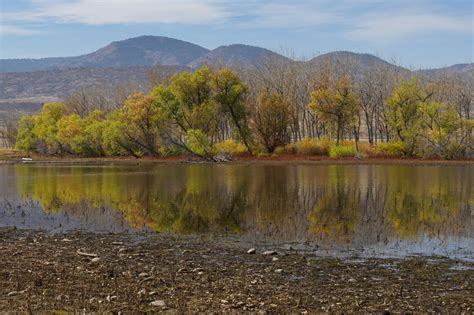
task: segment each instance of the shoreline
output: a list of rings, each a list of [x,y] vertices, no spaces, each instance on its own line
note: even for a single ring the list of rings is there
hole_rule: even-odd
[[[332,164],[363,165],[382,165],[386,164],[415,165],[474,165],[474,159],[448,160],[441,159],[413,158],[377,157],[370,157],[363,159],[358,159],[354,157],[346,158],[332,158],[324,156],[296,155],[261,156],[262,157],[245,155],[232,157],[229,161],[215,162],[205,161],[199,158],[191,156],[151,157],[134,158],[132,157],[62,157],[37,155],[29,156],[32,160],[26,161],[21,159],[27,155],[17,154],[3,154],[0,150],[0,164],[5,163],[46,163],[69,164],[85,164],[90,163],[97,164],[120,163],[187,163],[216,164],[249,164],[284,163],[292,164],[293,163],[303,164],[307,163],[312,164],[328,165]]]
[[[342,312],[470,312],[474,304],[473,285],[466,280],[474,276],[474,263],[438,257],[346,259],[316,256],[289,249],[256,248],[253,255],[246,250],[195,238],[160,235],[101,234],[72,232],[57,234],[27,230],[0,229],[0,251],[3,257],[12,257],[0,261],[0,311],[83,311],[90,312],[147,311],[192,312],[214,311],[221,312]],[[264,253],[273,250],[277,253]]]

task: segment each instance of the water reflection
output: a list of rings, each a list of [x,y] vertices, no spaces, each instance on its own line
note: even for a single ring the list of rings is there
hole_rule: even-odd
[[[254,241],[317,245],[321,249],[358,249],[389,252],[410,248],[410,252],[449,254],[457,251],[471,256],[474,251],[472,182],[474,166],[330,165],[207,165],[203,164],[95,165],[68,166],[52,165],[18,164],[0,166],[0,201],[0,225],[5,225],[62,230],[75,229],[118,231],[127,230],[148,230],[181,234],[196,234],[229,235]]]

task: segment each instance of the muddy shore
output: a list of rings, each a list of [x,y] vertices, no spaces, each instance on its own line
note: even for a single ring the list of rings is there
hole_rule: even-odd
[[[271,248],[255,248],[255,253],[247,253],[248,249],[225,245],[196,238],[149,234],[138,235],[122,234],[86,234],[76,233],[60,234],[2,229],[0,236],[0,312],[16,311],[23,312],[57,312],[68,311],[102,312],[161,311],[174,313],[207,311],[228,312],[253,312],[264,311],[272,313],[293,312],[428,312],[473,313],[474,287],[470,279],[474,279],[474,262],[459,261],[437,257],[415,257],[404,259],[340,259],[317,257],[290,249],[273,253]]]

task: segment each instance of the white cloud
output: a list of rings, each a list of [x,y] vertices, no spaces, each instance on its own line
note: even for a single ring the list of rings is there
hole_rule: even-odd
[[[17,26],[11,25],[6,25],[2,23],[0,25],[0,35],[12,35],[27,36],[31,35],[40,34],[41,32],[39,31],[34,29]]]
[[[353,40],[368,41],[374,41],[387,42],[411,36],[422,34],[426,34],[438,32],[455,32],[459,33],[472,32],[471,19],[460,17],[453,17],[427,13],[418,14],[412,13],[400,14],[396,14],[389,15],[384,12],[379,14],[373,14],[365,16],[362,20],[356,21],[354,28],[346,33],[346,37]]]
[[[272,27],[280,28],[285,27],[299,27],[312,26],[332,23],[336,22],[337,18],[335,14],[327,10],[322,10],[319,6],[302,3],[283,4],[267,4],[258,8],[254,14],[254,18],[248,23],[252,26],[267,27],[271,28]]]
[[[39,2],[34,2],[35,8],[29,11],[3,14],[4,20],[31,21],[47,21],[70,23],[77,23],[93,25],[118,24],[153,23],[170,23],[193,24],[213,23],[221,21],[231,14],[223,9],[217,1],[209,0],[198,1],[188,0],[76,0],[72,1],[58,0],[53,1]]]

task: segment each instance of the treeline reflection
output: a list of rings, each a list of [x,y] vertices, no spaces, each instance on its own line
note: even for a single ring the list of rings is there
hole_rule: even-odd
[[[73,211],[81,203],[83,211],[94,211],[102,207],[112,208],[121,213],[125,221],[133,228],[146,228],[159,232],[186,234],[199,233],[244,234],[256,237],[299,241],[304,240],[316,240],[320,242],[355,243],[380,242],[390,238],[414,238],[422,234],[438,237],[442,235],[454,236],[468,233],[472,223],[471,208],[473,203],[471,179],[474,174],[472,167],[462,167],[363,165],[355,166],[329,165],[325,166],[303,165],[255,165],[159,164],[161,165],[51,166],[17,165],[15,170],[18,190],[22,198],[39,202],[44,212],[52,213]],[[82,216],[81,211],[72,215]]]

